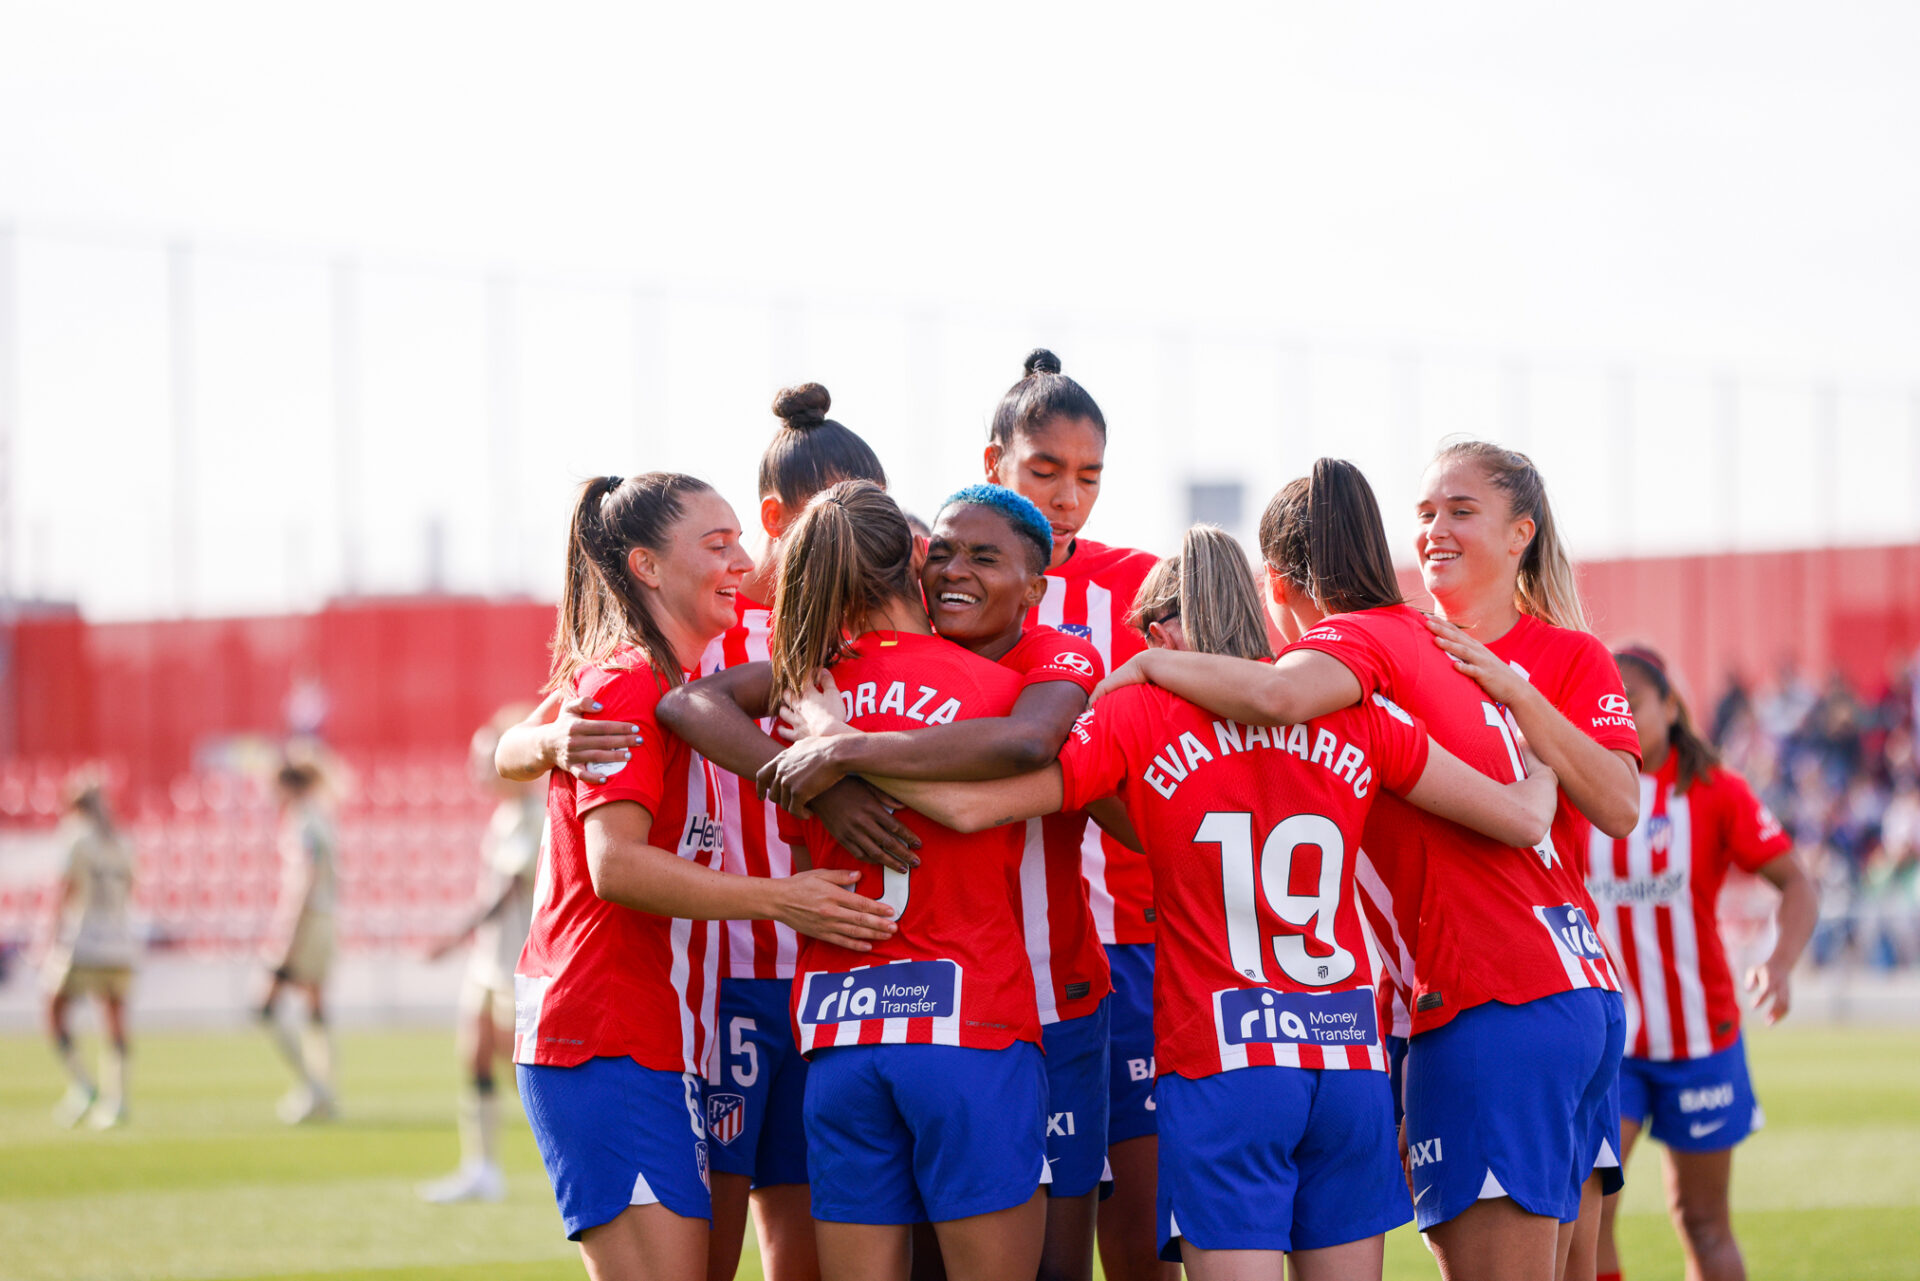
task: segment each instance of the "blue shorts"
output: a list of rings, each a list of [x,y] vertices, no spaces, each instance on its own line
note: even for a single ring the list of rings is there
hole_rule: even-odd
[[[648,1069],[628,1057],[596,1057],[574,1067],[517,1065],[517,1079],[524,1110],[547,1171],[569,1240],[578,1240],[584,1231],[611,1221],[630,1205],[661,1204],[680,1217],[711,1219],[711,1204],[707,1178],[708,1149],[702,1112],[703,1083],[697,1075]]]
[[[1624,1006],[1618,993],[1579,988],[1516,1006],[1490,1002],[1463,1011],[1447,1024],[1412,1037],[1406,1068],[1406,1129],[1414,1205],[1422,1232],[1451,1219],[1480,1199],[1507,1196],[1529,1213],[1569,1222],[1577,1218],[1581,1188],[1588,1176],[1618,1149],[1617,1079],[1624,1032]]]
[[[835,1047],[815,1051],[808,1074],[804,1109],[814,1219],[872,1225],[949,1221],[1023,1205],[1047,1179],[1046,1151],[1047,1087],[1042,1053],[1032,1042],[1018,1042],[1002,1051],[932,1045],[874,1045]]]
[[[1156,1133],[1154,1092],[1155,1076],[1152,989],[1154,972],[1154,946],[1150,944],[1107,945],[1113,988],[1110,998],[1111,1045],[1110,1054],[1110,1109],[1107,1140],[1109,1145]]]
[[[1324,1248],[1382,1234],[1413,1217],[1392,1118],[1387,1075],[1372,1070],[1327,1070],[1262,1066],[1227,1071],[1195,1081],[1170,1074],[1159,1081],[1158,1238],[1161,1259],[1178,1262],[1182,1236],[1197,1248],[1291,1251]]]
[[[1735,1146],[1765,1123],[1751,1083],[1742,1036],[1727,1048],[1703,1058],[1668,1062],[1634,1058],[1623,1059],[1620,1077],[1621,1117],[1649,1129],[1647,1133],[1673,1150],[1688,1152],[1720,1151]]]
[[[1078,1197],[1092,1191],[1100,1184],[1105,1169],[1108,1126],[1110,1002],[1104,998],[1092,1013],[1042,1027],[1048,1097],[1045,1156],[1051,1172],[1050,1197]]]
[[[1387,1034],[1381,1036],[1382,1047],[1389,1065],[1389,1077],[1393,1103],[1393,1112],[1396,1129],[1404,1118],[1405,1110],[1405,1083],[1404,1070],[1409,1044],[1408,1039]]]
[[[791,979],[722,979],[717,1002],[718,1049],[715,1076],[709,1080],[706,1105],[712,1171],[751,1177],[754,1187],[807,1183],[806,1147],[802,1114],[807,1066],[794,1041],[790,1011]]]

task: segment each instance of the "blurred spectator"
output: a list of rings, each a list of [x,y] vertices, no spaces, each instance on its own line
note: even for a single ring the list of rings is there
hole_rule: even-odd
[[[1891,662],[1882,688],[1862,691],[1835,670],[1818,687],[1795,667],[1783,664],[1770,688],[1753,691],[1736,675],[1717,701],[1712,731],[1730,766],[1740,769],[1793,833],[1811,875],[1821,887],[1822,922],[1810,952],[1816,965],[1850,961],[1883,969],[1920,963],[1920,769],[1915,756],[1916,715],[1920,708],[1920,653]]]

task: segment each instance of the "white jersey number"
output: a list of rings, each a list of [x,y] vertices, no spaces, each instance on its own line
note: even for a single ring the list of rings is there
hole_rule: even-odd
[[[1274,958],[1286,976],[1302,986],[1329,986],[1343,981],[1356,971],[1356,957],[1335,941],[1335,920],[1340,905],[1345,863],[1344,841],[1337,825],[1323,815],[1295,814],[1275,826],[1264,841],[1256,865],[1250,812],[1215,812],[1207,814],[1194,835],[1193,842],[1219,844],[1228,942],[1232,966],[1244,976],[1265,984],[1267,973],[1256,910],[1256,876],[1268,904],[1284,923],[1311,928],[1314,939],[1332,954],[1318,957],[1307,953],[1304,935],[1278,935],[1273,942]],[[1320,848],[1320,864],[1315,893],[1300,896],[1290,892],[1294,854],[1306,844]]]
[[[1486,723],[1501,735],[1516,781],[1521,781],[1528,777],[1518,745],[1519,733],[1517,725],[1513,723],[1510,713],[1490,702],[1482,701]],[[1552,867],[1556,861],[1550,830],[1547,837],[1533,847],[1545,866]]]

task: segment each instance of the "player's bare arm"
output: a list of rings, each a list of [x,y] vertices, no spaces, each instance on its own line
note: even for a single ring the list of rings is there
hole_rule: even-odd
[[[1492,699],[1508,707],[1531,749],[1560,777],[1560,785],[1576,808],[1606,834],[1621,839],[1632,832],[1639,818],[1639,763],[1631,752],[1604,747],[1568,720],[1531,682],[1462,629],[1440,618],[1427,618],[1437,644],[1454,661],[1455,668],[1475,680]]]
[[[1092,702],[1126,684],[1151,683],[1210,711],[1248,725],[1292,725],[1359,703],[1364,693],[1357,678],[1338,659],[1316,651],[1295,649],[1270,664],[1230,656],[1155,648],[1136,655],[1094,690]]]
[[[661,724],[718,765],[743,778],[755,777],[786,746],[763,731],[757,721],[768,714],[771,691],[771,666],[760,661],[729,668],[668,692],[661,699],[656,713]],[[916,865],[919,839],[893,816],[887,804],[865,783],[856,779],[843,779],[824,791],[808,807],[842,846],[859,859],[905,871]]]
[[[584,819],[587,866],[596,894],[606,901],[674,919],[735,920],[762,919],[779,921],[806,935],[856,951],[865,951],[894,932],[892,907],[846,889],[861,879],[860,871],[816,869],[777,879],[731,875],[698,865],[650,843],[652,815],[635,801],[616,801],[594,808]]]
[[[505,778],[528,782],[558,768],[588,782],[630,759],[631,748],[639,743],[638,726],[625,722],[593,718],[603,707],[589,696],[570,696],[556,689],[524,720],[503,733],[495,751],[495,769]]]
[[[1744,981],[1755,1012],[1763,1015],[1769,1025],[1787,1016],[1791,1005],[1791,974],[1814,931],[1818,917],[1818,889],[1790,852],[1761,865],[1757,874],[1778,889],[1782,896],[1777,912],[1777,942],[1765,962],[1748,970]]]
[[[1544,767],[1524,780],[1502,784],[1479,772],[1430,739],[1427,765],[1413,788],[1405,793],[1405,799],[1421,809],[1466,826],[1508,846],[1525,849],[1546,840],[1557,804],[1557,777],[1551,769]]]
[[[972,833],[1060,811],[1064,798],[1063,776],[1057,763],[1043,769],[1005,779],[965,782],[898,779],[884,776],[870,780],[907,806],[957,832]]]

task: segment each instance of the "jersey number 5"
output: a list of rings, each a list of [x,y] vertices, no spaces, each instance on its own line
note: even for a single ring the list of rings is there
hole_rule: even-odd
[[[1341,831],[1328,817],[1297,813],[1277,824],[1264,840],[1256,866],[1253,838],[1253,816],[1246,812],[1214,812],[1206,815],[1193,837],[1195,843],[1214,843],[1220,846],[1227,936],[1232,966],[1244,976],[1265,984],[1267,974],[1257,913],[1255,880],[1275,914],[1286,924],[1312,928],[1313,937],[1330,955],[1309,955],[1302,934],[1279,934],[1273,941],[1273,956],[1288,979],[1307,987],[1329,986],[1346,980],[1356,970],[1356,958],[1335,941],[1335,922],[1341,899],[1345,853]],[[1315,894],[1297,895],[1289,892],[1295,851],[1308,844],[1320,848],[1320,862]]]

